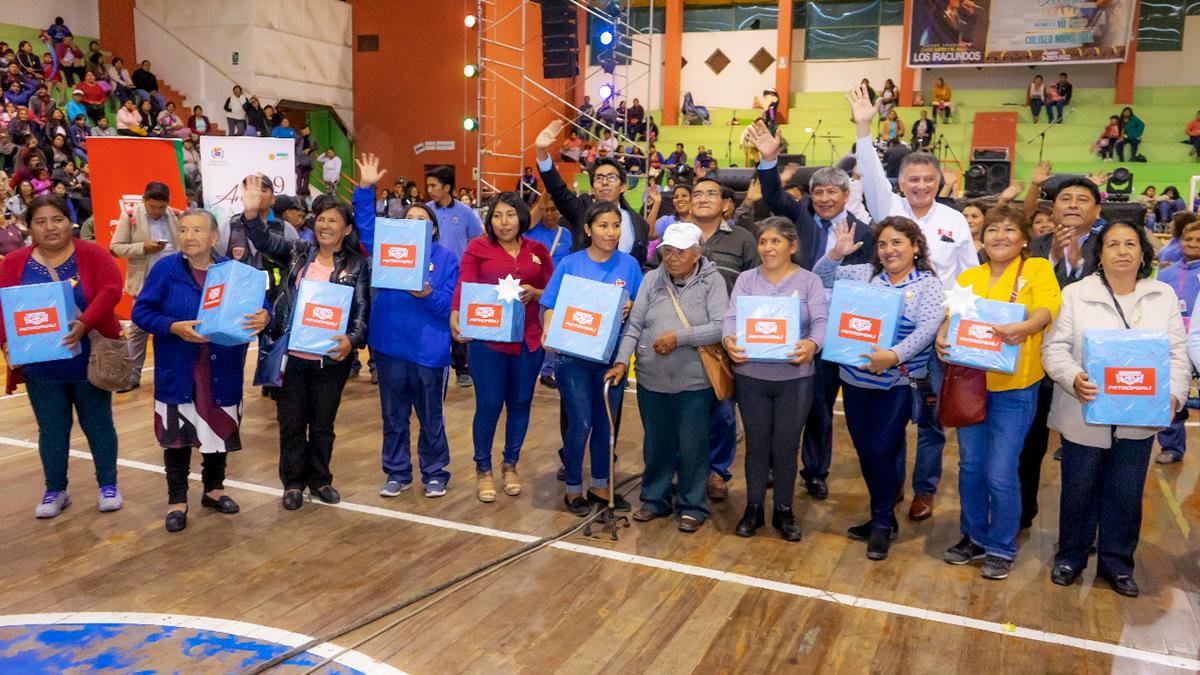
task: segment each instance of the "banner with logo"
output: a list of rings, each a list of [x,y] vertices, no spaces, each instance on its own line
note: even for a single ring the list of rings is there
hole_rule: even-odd
[[[202,136],[200,140],[201,170],[205,207],[214,213],[220,223],[225,224],[236,213],[241,211],[241,183],[246,176],[260,172],[270,178],[276,195],[296,195],[295,151],[293,139],[241,137]]]
[[[182,141],[177,139],[117,137],[92,137],[87,142],[92,194],[96,243],[106,248],[110,245],[121,213],[131,212],[140,203],[147,184],[153,181],[164,183],[170,191],[169,207],[181,211],[186,209],[188,204],[184,189]],[[133,299],[127,295],[117,307],[117,316],[128,319]],[[118,264],[124,273],[125,260],[117,259]]]
[[[1125,60],[1135,17],[1135,0],[945,0],[914,0],[912,7],[910,42],[907,53],[908,67],[1011,65],[1081,62],[1119,62]]]

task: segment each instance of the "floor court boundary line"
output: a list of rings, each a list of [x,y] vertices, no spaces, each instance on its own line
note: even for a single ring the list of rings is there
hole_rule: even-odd
[[[1157,652],[1006,623],[978,619],[968,616],[825,590],[788,582],[783,582],[587,545],[568,542],[555,542],[546,547],[639,566],[723,582],[897,616],[922,620],[1049,644],[1071,647],[1086,651],[1191,671],[1200,671],[1200,659]],[[313,504],[462,532],[525,543],[540,540],[536,536],[344,501],[333,505],[314,500]],[[278,497],[282,495],[282,489],[242,481],[226,480],[227,487]],[[118,459],[119,466],[160,474],[166,473],[162,466],[134,460]],[[0,436],[0,443],[23,448],[37,447],[36,443]],[[89,453],[71,449],[70,456],[91,461]],[[198,482],[201,476],[193,472],[188,478]]]

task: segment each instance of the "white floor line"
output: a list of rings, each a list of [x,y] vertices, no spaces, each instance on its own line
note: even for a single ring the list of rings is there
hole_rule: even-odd
[[[13,626],[75,624],[127,624],[165,626],[218,632],[295,648],[312,640],[311,636],[262,625],[233,620],[199,616],[153,613],[65,612],[61,613],[51,613],[0,615],[0,627]],[[362,672],[383,675],[406,675],[401,671],[353,649],[333,659],[334,662]],[[321,643],[305,653],[324,658],[342,651],[341,647],[332,643]]]
[[[556,549],[626,563],[801,597],[851,607],[971,629],[1050,644],[1060,645],[1137,661],[1192,671],[1200,671],[1200,659],[1173,655],[1019,626],[1014,624],[982,620],[967,616],[828,591],[821,589],[617,551],[584,544],[557,542],[549,546]],[[538,540],[536,536],[478,526],[345,501],[332,505],[315,500],[314,504],[425,525],[525,543]],[[225,486],[278,497],[282,495],[282,489],[245,482],[227,480]],[[118,459],[119,466],[162,474],[166,470],[161,466],[133,460]],[[36,443],[0,436],[0,443],[23,448],[36,447]],[[70,455],[90,461],[90,453],[72,450]],[[192,473],[190,479],[200,481],[200,475]]]

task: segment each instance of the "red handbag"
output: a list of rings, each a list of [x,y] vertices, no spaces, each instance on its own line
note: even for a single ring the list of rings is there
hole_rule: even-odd
[[[965,427],[981,423],[986,419],[987,390],[986,371],[979,369],[953,364],[946,364],[945,376],[939,396],[939,422],[944,427]],[[1024,258],[1019,264],[1009,302],[1015,302],[1019,291],[1019,283],[1024,263]]]

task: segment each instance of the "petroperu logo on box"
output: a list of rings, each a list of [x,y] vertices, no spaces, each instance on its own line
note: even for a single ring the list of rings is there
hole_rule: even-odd
[[[14,312],[14,323],[17,337],[58,332],[60,328],[57,311],[54,307],[47,307],[38,309]]]
[[[313,303],[305,304],[302,322],[302,325],[315,328],[335,330],[340,329],[340,322],[342,314],[342,309]]]
[[[209,287],[205,295],[201,308],[205,310],[217,307],[222,303],[224,290],[224,284]]]
[[[391,244],[383,244],[381,247],[381,266],[394,268],[415,269],[416,265],[416,247],[413,245]]]
[[[874,318],[845,313],[840,317],[837,335],[842,338],[875,343],[879,340],[881,329],[881,320]]]
[[[502,320],[502,306],[497,304],[481,304],[469,303],[467,310],[467,326],[486,328],[500,328]]]
[[[784,344],[786,340],[786,319],[759,319],[751,318],[746,321],[746,343],[751,344]]]
[[[1104,393],[1115,395],[1149,396],[1154,395],[1156,387],[1154,368],[1134,368],[1106,367],[1104,374]]]
[[[965,320],[960,320],[956,338],[956,342],[959,346],[996,352],[1001,351],[1002,339],[992,331],[992,324]]]
[[[602,314],[573,307],[568,307],[564,315],[562,326],[564,330],[594,337],[598,336]]]

